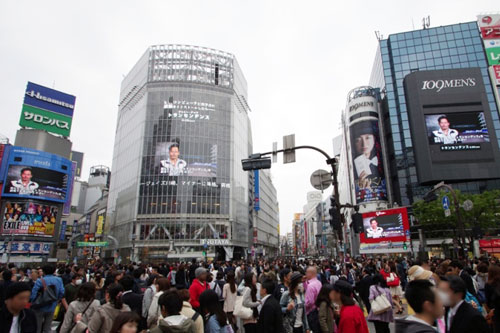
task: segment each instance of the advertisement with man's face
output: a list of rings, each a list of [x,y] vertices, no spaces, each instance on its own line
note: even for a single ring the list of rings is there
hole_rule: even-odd
[[[26,199],[40,199],[64,203],[68,198],[68,188],[71,184],[72,162],[57,155],[28,148],[14,146],[10,149],[6,168],[2,196]]]
[[[355,184],[356,198],[357,203],[368,202],[382,200],[387,200],[386,182],[384,172],[381,146],[380,141],[378,124],[378,120],[366,120],[354,124],[350,126],[351,147],[353,162],[353,168]]]
[[[4,206],[2,220],[1,235],[22,235],[44,237],[50,237],[54,236],[58,210],[57,206],[48,205],[32,202],[7,201]]]
[[[388,241],[406,241],[406,233],[409,228],[408,216],[406,208],[398,208],[393,209],[364,213],[362,214],[363,220],[363,226],[364,232],[360,234],[360,239],[361,243],[374,243]]]
[[[184,176],[207,177],[216,177],[217,173],[217,162],[216,157],[217,149],[217,145],[213,145],[207,144],[205,151],[213,152],[213,155],[200,158],[183,159],[181,148],[180,139],[173,142],[161,142],[156,145],[156,154],[155,154],[160,174],[168,176]]]
[[[439,114],[425,115],[425,119],[428,137],[430,145],[463,145],[463,150],[472,149],[480,149],[480,145],[466,145],[473,144],[490,142],[488,131],[486,124],[486,120],[484,116],[484,112],[459,112],[461,113]],[[449,148],[443,147],[443,151]]]

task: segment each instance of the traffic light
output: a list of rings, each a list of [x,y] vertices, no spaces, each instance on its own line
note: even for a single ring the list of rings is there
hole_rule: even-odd
[[[353,214],[351,218],[352,218],[353,230],[354,228],[355,233],[362,233],[363,231],[363,221],[362,214],[358,213],[354,213],[356,214]]]
[[[405,250],[407,250],[407,245],[405,241],[403,244],[403,250],[407,251]]]
[[[429,203],[438,199],[438,196],[434,193],[436,192],[432,191],[428,193],[423,197],[423,200],[427,203]]]
[[[272,163],[270,158],[261,158],[260,155],[256,155],[260,157],[254,158],[252,158],[252,156],[248,159],[242,160],[242,166],[244,171],[249,171],[263,169],[267,169],[271,168]]]
[[[335,197],[334,199],[333,195],[330,199],[330,207],[329,211],[330,219],[330,224],[333,230],[340,230],[341,228],[341,220],[337,210]]]

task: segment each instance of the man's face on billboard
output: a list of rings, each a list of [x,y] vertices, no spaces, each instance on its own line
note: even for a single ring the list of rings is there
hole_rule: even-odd
[[[368,157],[371,153],[374,147],[375,143],[375,138],[373,134],[362,134],[356,139],[355,143],[358,154],[363,154]]]
[[[450,124],[447,118],[443,118],[439,121],[439,125],[442,131],[447,131],[449,128]]]
[[[372,229],[376,230],[378,226],[378,224],[376,220],[372,220],[370,224],[371,224]]]
[[[32,175],[32,174],[30,170],[24,170],[21,174],[21,179],[23,183],[27,183],[31,181]]]
[[[174,161],[178,159],[179,155],[179,148],[177,147],[171,147],[169,151],[169,156],[170,160],[174,160]]]

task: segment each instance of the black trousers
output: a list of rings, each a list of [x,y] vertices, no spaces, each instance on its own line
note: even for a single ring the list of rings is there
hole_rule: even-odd
[[[251,324],[245,324],[244,326],[243,324],[245,333],[257,333],[257,324],[255,323],[249,323]]]
[[[375,328],[376,333],[390,333],[389,323],[388,322],[378,321],[373,321]]]

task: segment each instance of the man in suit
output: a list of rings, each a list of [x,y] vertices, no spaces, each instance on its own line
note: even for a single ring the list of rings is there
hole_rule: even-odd
[[[143,296],[133,291],[134,283],[134,278],[130,275],[125,275],[119,282],[123,287],[124,291],[122,295],[122,299],[123,303],[127,304],[133,312],[137,313],[141,319],[139,323],[138,332],[146,328],[145,321],[142,317],[142,300]]]
[[[371,276],[366,268],[365,267],[362,271],[362,277],[356,284],[356,289],[358,292],[361,299],[365,305],[366,309],[369,314],[371,307],[369,299],[370,291],[369,293],[370,286],[374,284],[373,281],[372,276]]]
[[[275,283],[271,280],[265,280],[262,284],[260,289],[261,301],[261,305],[259,308],[259,318],[257,324],[257,331],[260,333],[284,333],[283,322],[283,316],[281,308],[277,300],[272,296],[274,292],[275,288]]]
[[[486,333],[490,332],[487,322],[480,312],[475,309],[468,303],[464,300],[466,295],[467,287],[465,283],[460,277],[454,275],[450,275],[440,281],[439,288],[441,297],[446,308],[444,317],[446,330],[447,333],[465,333],[469,332],[482,333]]]
[[[477,299],[477,295],[472,278],[467,272],[468,271],[464,270],[464,265],[459,261],[455,260],[450,263],[449,267],[451,268],[451,272],[452,274],[460,277],[465,283],[468,291]]]

